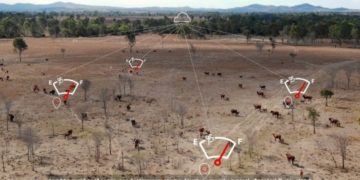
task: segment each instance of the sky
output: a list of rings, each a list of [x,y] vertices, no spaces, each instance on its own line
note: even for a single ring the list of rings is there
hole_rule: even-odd
[[[282,5],[291,6],[306,3],[317,5],[329,8],[345,7],[351,9],[360,9],[360,0],[100,0],[76,0],[72,1],[66,0],[62,0],[64,2],[71,2],[80,4],[93,5],[113,6],[124,7],[148,7],[152,6],[167,7],[171,7],[188,6],[196,8],[225,8],[238,7],[245,6],[251,4],[276,5]],[[56,2],[61,0],[0,0],[0,3],[5,3],[9,4],[22,3],[45,4]]]

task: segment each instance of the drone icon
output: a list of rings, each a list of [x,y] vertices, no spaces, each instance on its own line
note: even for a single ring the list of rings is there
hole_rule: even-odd
[[[280,80],[280,84],[284,84],[286,88],[290,94],[295,94],[295,98],[298,99],[299,99],[301,94],[305,94],[310,86],[310,85],[314,83],[316,81],[313,79],[312,78],[310,82],[309,80],[302,78],[295,78],[292,76],[285,80],[283,79]],[[290,85],[295,83],[297,81],[303,82],[301,86],[298,90],[292,90],[290,89]]]
[[[206,158],[207,159],[215,159],[214,161],[214,165],[216,166],[220,166],[222,162],[222,159],[226,159],[225,160],[229,159],[237,144],[239,146],[242,141],[243,140],[239,138],[237,143],[231,139],[224,137],[214,137],[210,134],[206,136],[204,140],[201,140],[198,144],[198,140],[196,139],[194,139],[194,145],[199,146]],[[208,142],[207,143],[208,145],[212,144],[215,140],[221,140],[226,141],[226,142],[225,146],[219,155],[212,155],[212,156],[207,153],[204,147],[204,143]]]
[[[143,60],[144,59],[140,59],[132,57],[133,58],[127,59],[126,60],[126,61],[129,65],[131,69],[135,71],[137,73],[139,72],[143,65],[146,61],[145,59]]]
[[[56,92],[59,96],[64,95],[68,95],[66,96],[73,95],[74,95],[76,91],[80,84],[82,84],[83,81],[81,80],[78,82],[74,80],[70,79],[63,79],[62,77],[58,77],[56,81],[49,80],[49,85],[52,85],[54,88]],[[67,91],[60,92],[58,86],[59,86],[65,82],[70,82],[71,84],[71,85]]]

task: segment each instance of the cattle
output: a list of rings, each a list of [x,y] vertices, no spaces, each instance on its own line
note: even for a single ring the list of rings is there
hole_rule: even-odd
[[[222,75],[222,73],[217,73],[217,75],[221,77]]]
[[[33,90],[33,92],[38,93],[40,90],[38,86],[39,85],[34,85]]]
[[[9,81],[10,80],[10,76],[6,76],[6,80]]]
[[[262,107],[261,105],[255,104],[254,105],[255,110],[259,110],[260,111]]]
[[[68,132],[64,134],[64,138],[67,139],[69,136],[70,138],[73,132],[73,130],[68,130]]]
[[[238,77],[243,78],[243,76],[241,75]]]
[[[131,111],[131,104],[128,104],[126,107],[128,111]]]
[[[204,72],[205,75],[209,76],[211,74],[208,72]]]
[[[225,99],[226,95],[224,94],[220,94],[221,99]]]
[[[0,63],[0,66],[4,66],[4,64],[2,63]]]
[[[45,88],[43,88],[43,92],[44,94],[48,94],[47,89]]]
[[[242,89],[243,89],[243,84],[238,84],[238,87]]]
[[[4,80],[1,76],[0,79],[1,81],[5,81]]]
[[[286,153],[286,155],[288,162],[292,162],[290,163],[294,164],[295,158],[296,157],[290,154],[291,153]]]
[[[182,77],[182,80],[185,81],[188,79],[186,77]]]
[[[266,86],[264,85],[259,85],[259,86],[261,90],[265,90],[266,88]]]
[[[10,122],[14,122],[14,118],[16,117],[12,114],[8,114],[8,119]]]
[[[266,97],[265,96],[264,92],[258,91],[257,90],[257,95],[262,97]]]
[[[335,126],[340,127],[341,125],[340,121],[336,119],[332,118],[329,118],[329,120],[332,125],[337,125]]]
[[[132,126],[135,127],[137,126],[137,124],[136,120],[132,119],[131,122]]]
[[[227,97],[226,96],[225,101],[230,101],[230,99],[231,98]]]
[[[282,139],[281,135],[277,134],[272,133],[274,134],[272,134],[276,142],[277,138],[278,139],[280,143],[282,140]]]
[[[311,96],[303,95],[304,100],[306,100],[310,101],[314,98]]]
[[[231,114],[235,116],[239,116],[240,112],[237,110],[236,109],[232,109],[231,112]]]
[[[265,112],[269,111],[265,108],[263,109],[261,109],[260,112]]]
[[[51,95],[55,95],[56,91],[54,90],[50,90],[52,91],[49,91],[50,96]]]
[[[136,138],[133,140],[135,149],[138,149],[136,150],[140,151],[140,144],[141,140]]]
[[[281,115],[278,111],[270,111],[270,112],[274,117],[275,115],[278,120],[281,116]]]
[[[209,130],[205,130],[205,128],[200,128],[199,130],[200,134],[200,138],[204,138],[209,135],[210,135],[210,131]]]
[[[121,101],[122,97],[121,95],[116,95],[114,99],[116,101]]]

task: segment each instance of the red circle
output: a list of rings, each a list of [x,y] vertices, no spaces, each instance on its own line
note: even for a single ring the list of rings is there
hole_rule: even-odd
[[[216,159],[214,162],[215,167],[216,166],[220,166],[221,164],[221,160],[220,159]]]

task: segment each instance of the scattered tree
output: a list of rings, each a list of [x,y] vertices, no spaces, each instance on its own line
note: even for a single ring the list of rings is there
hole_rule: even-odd
[[[101,103],[102,101],[104,112],[104,114],[107,120],[108,115],[107,112],[107,103],[110,99],[109,90],[106,88],[102,88],[104,89],[101,89],[99,96],[100,98]]]
[[[96,162],[99,162],[100,160],[100,154],[101,156],[100,148],[102,144],[102,140],[103,140],[101,133],[95,132],[97,133],[93,133],[93,138],[95,149],[95,158]]]
[[[28,161],[32,163],[32,169],[34,172],[35,154],[35,146],[39,144],[40,143],[40,139],[37,135],[36,133],[32,128],[28,127],[29,128],[26,128],[22,134],[22,141],[26,144],[28,151]]]
[[[181,128],[184,128],[184,121],[185,115],[186,115],[188,110],[187,110],[186,106],[180,103],[179,103],[176,108],[176,112],[179,117],[180,117],[180,120]]]
[[[319,112],[313,107],[307,107],[306,109],[308,112],[308,119],[309,117],[312,121],[313,127],[313,133],[316,134],[316,129],[315,131],[316,123],[316,122],[320,116]]]
[[[80,87],[83,89],[84,93],[84,101],[87,101],[87,94],[91,86],[91,81],[86,79],[84,80],[83,81]]]
[[[320,93],[322,97],[324,97],[326,101],[325,100],[325,105],[328,106],[328,98],[330,98],[335,94],[330,90],[326,89],[322,89]]]
[[[130,55],[132,54],[132,50],[136,43],[136,34],[133,32],[128,32],[126,35],[126,39],[127,39],[130,51]]]
[[[264,46],[265,46],[264,43],[260,42],[256,42],[255,46],[258,52],[261,53],[262,53]]]
[[[9,127],[10,115],[10,111],[13,104],[13,101],[9,99],[6,98],[4,102],[5,112],[6,110],[6,117],[7,115],[6,120],[6,127],[7,131],[9,131]]]
[[[21,57],[23,51],[25,51],[28,47],[28,46],[24,40],[25,39],[19,38],[15,38],[13,41],[13,46],[18,53],[19,55],[19,60],[21,63],[22,57],[22,55]]]
[[[343,135],[333,135],[332,137],[334,138],[335,144],[339,151],[340,155],[342,159],[342,169],[345,169],[345,161],[347,157],[347,148],[350,144],[350,142],[349,138]]]

